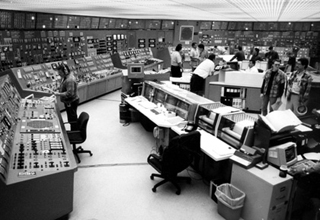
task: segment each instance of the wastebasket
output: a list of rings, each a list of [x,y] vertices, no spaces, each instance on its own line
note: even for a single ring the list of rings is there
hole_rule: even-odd
[[[228,183],[226,183],[217,187],[216,190],[215,194],[217,198],[218,202],[218,213],[227,220],[239,220],[241,215],[242,209],[244,203],[245,197],[245,193],[240,190],[234,186]]]

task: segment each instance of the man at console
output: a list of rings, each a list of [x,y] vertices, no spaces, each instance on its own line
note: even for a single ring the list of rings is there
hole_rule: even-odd
[[[203,95],[204,93],[204,89],[205,79],[210,75],[212,75],[215,69],[215,63],[214,65],[215,56],[216,55],[212,54],[207,58],[209,59],[205,59],[194,71],[191,78],[190,87],[190,91],[199,95]]]

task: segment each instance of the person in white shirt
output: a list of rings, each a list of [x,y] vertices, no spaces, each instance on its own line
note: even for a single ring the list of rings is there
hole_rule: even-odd
[[[212,75],[215,69],[215,66],[214,61],[216,56],[214,54],[210,54],[209,57],[199,64],[199,66],[194,70],[191,78],[190,87],[190,91],[197,94],[201,96],[204,94],[204,90],[205,80],[209,75]]]
[[[256,61],[254,60],[250,60],[249,62],[248,69],[247,67],[246,72],[251,73],[259,73],[259,72],[255,65],[256,63]]]
[[[191,62],[190,62],[192,69],[192,71],[194,71],[198,65],[200,60],[199,59],[199,55],[198,46],[196,42],[194,42],[193,41],[192,46],[190,53]]]
[[[176,50],[172,52],[171,57],[171,77],[181,77],[182,75],[183,70],[182,67],[182,55],[181,57],[182,44],[178,44],[175,49]]]

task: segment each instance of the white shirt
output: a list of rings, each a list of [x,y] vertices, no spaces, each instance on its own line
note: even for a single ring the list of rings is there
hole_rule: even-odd
[[[197,49],[193,48],[191,48],[190,55],[191,58],[199,58],[199,51]]]
[[[179,66],[179,63],[182,63],[182,58],[179,52],[177,51],[173,51],[171,55],[171,65],[174,66]]]
[[[258,68],[257,70],[256,66],[250,67],[252,68],[248,67],[246,70],[246,72],[251,73],[259,73]]]
[[[292,85],[292,89],[291,92],[297,94],[299,94],[301,87],[300,88],[301,80],[303,74],[298,74],[294,80]]]
[[[198,75],[199,76],[205,79],[214,72],[215,65],[214,62],[209,59],[205,59],[202,63],[200,63],[198,67],[195,69],[193,73]]]

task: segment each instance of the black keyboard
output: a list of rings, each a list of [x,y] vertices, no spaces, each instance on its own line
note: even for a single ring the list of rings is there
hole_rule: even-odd
[[[236,151],[235,151],[234,155],[235,155],[241,158],[251,162],[253,160],[252,157],[238,150]]]
[[[154,109],[151,109],[151,113],[152,112],[157,115],[161,113]]]

